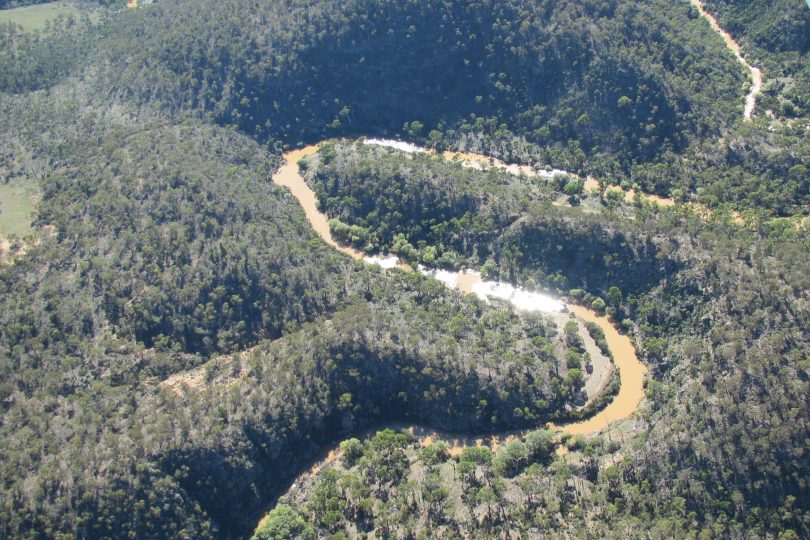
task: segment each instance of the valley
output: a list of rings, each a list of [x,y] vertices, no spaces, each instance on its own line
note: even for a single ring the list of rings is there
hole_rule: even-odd
[[[803,0],[548,0],[396,1],[88,0],[72,3],[13,0],[1,3],[0,61],[0,524],[2,538],[421,539],[547,538],[803,538],[810,534],[808,435],[810,192],[808,10]]]

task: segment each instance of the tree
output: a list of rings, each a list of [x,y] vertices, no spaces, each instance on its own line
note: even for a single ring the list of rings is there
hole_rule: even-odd
[[[568,347],[575,348],[582,348],[582,339],[579,333],[579,326],[575,320],[569,319],[564,326],[565,342]]]
[[[461,457],[462,461],[467,461],[482,465],[487,465],[491,463],[492,459],[492,452],[490,448],[486,446],[470,446],[463,449]]]
[[[262,525],[258,528],[253,537],[253,540],[287,540],[291,538],[315,538],[314,531],[294,509],[286,504],[279,504],[267,515]]]
[[[449,446],[443,441],[437,441],[424,448],[420,449],[418,456],[427,467],[431,467],[443,462],[449,457]]]
[[[644,350],[648,359],[653,362],[662,360],[666,349],[666,342],[664,339],[657,337],[652,337],[644,340]]]
[[[579,180],[574,178],[568,181],[563,188],[563,192],[570,197],[574,197],[582,194],[583,190],[583,184]]]
[[[406,122],[403,128],[412,139],[418,139],[424,127],[423,123],[419,121],[414,121],[409,124]]]
[[[486,505],[487,514],[486,512],[487,519],[490,523],[492,520],[492,505],[499,502],[500,498],[494,490],[489,486],[485,486],[478,491],[476,499],[479,503]]]
[[[618,307],[622,300],[622,294],[620,289],[616,286],[611,286],[608,290],[606,295],[608,303],[613,307]]]
[[[607,189],[604,193],[603,199],[608,209],[614,210],[618,208],[621,204],[624,198],[624,192],[619,189]]]
[[[547,461],[552,455],[554,448],[554,433],[548,430],[537,430],[528,434],[526,438],[526,444],[528,451],[529,459],[534,462],[542,463]]]
[[[495,455],[493,459],[493,467],[496,473],[511,476],[517,473],[528,463],[529,455],[529,450],[527,446],[523,441],[518,440],[510,443],[505,447],[501,448]]]
[[[489,258],[484,263],[481,268],[481,272],[482,278],[487,279],[498,279],[498,267],[493,259]]]
[[[363,455],[364,447],[363,443],[356,438],[351,438],[340,443],[340,449],[348,465],[352,465]]]

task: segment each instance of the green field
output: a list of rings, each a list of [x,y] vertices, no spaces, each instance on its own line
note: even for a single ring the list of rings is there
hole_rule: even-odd
[[[0,234],[7,237],[11,235],[23,236],[31,231],[31,218],[34,208],[34,200],[38,193],[35,184],[24,179],[16,179],[4,184],[0,184]]]
[[[71,2],[53,2],[49,3],[22,7],[6,10],[0,10],[0,24],[4,24],[10,21],[21,26],[26,30],[40,30],[45,28],[47,22],[55,19],[61,15],[69,16],[76,15],[80,13],[79,9]]]

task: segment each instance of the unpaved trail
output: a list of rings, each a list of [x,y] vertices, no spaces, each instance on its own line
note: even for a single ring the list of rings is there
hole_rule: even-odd
[[[728,49],[731,50],[737,59],[750,73],[752,80],[752,84],[749,92],[746,97],[744,112],[744,119],[750,121],[752,118],[753,112],[756,106],[756,96],[761,91],[763,83],[763,77],[760,69],[753,66],[743,57],[740,46],[727,31],[722,28],[714,16],[705,9],[702,0],[690,0],[690,3],[697,9],[701,16],[707,19],[712,29],[722,37]]]

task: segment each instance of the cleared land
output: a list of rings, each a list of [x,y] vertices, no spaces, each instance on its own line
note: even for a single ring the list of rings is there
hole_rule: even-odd
[[[78,16],[80,12],[76,5],[70,2],[53,2],[49,3],[22,7],[6,10],[0,10],[0,24],[5,24],[9,21],[21,26],[26,30],[30,31],[37,30],[43,30],[46,26],[47,22],[54,20],[61,15],[68,16]]]
[[[36,199],[39,195],[36,187],[33,183],[23,179],[14,179],[0,186],[0,235],[7,237],[14,235],[21,237],[32,231],[31,218],[34,208]]]

